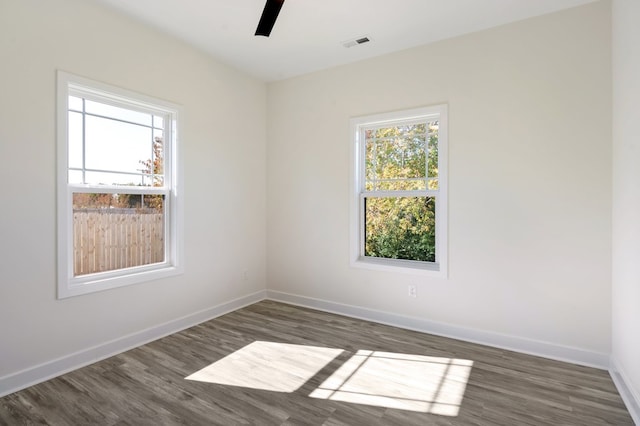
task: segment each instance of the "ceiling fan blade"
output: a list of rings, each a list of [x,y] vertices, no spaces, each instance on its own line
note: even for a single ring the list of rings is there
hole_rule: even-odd
[[[261,17],[257,28],[255,34],[257,36],[259,35],[269,37],[270,34],[277,18],[284,2],[284,0],[267,0]]]

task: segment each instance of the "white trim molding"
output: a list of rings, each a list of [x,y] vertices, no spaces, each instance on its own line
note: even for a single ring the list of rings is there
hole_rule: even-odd
[[[61,299],[153,280],[183,273],[183,185],[181,161],[179,150],[178,121],[182,120],[183,108],[176,104],[58,70],[57,75],[57,224],[58,298]],[[162,254],[155,259],[115,262],[113,254],[121,248],[106,250],[111,256],[95,260],[99,266],[82,272],[76,270],[74,260],[89,254],[92,248],[75,254],[75,228],[74,195],[100,194],[118,198],[118,194],[162,196],[162,227],[162,238],[157,241],[162,247]],[[149,171],[121,166],[116,159],[99,166],[95,164],[90,168],[88,141],[95,145],[93,157],[103,156],[107,153],[115,158],[124,157],[134,164],[138,153],[140,165],[162,158],[160,170],[150,165]],[[110,137],[127,138],[148,148],[147,155],[143,151],[135,153],[112,149],[96,149],[105,135]],[[127,126],[129,130],[107,131],[95,124],[89,126],[90,119]],[[149,121],[127,121],[130,114],[141,114]],[[143,128],[143,134],[128,135],[132,128]],[[160,157],[155,154],[155,144],[162,139]],[[105,218],[112,217],[108,209],[102,209],[99,215]],[[100,105],[102,109],[92,110],[84,107],[89,104]],[[108,236],[112,222],[105,222]],[[115,179],[109,185],[101,179]],[[72,122],[71,113],[81,120]],[[97,240],[88,245],[101,246]],[[129,249],[129,243],[121,247]],[[77,100],[72,106],[71,98]]]
[[[190,314],[150,328],[145,329],[86,349],[0,378],[0,397],[10,394],[72,371],[172,334],[266,299],[266,292],[262,290],[252,294],[219,304],[219,305]]]
[[[631,385],[631,383],[624,371],[615,357],[611,355],[609,372],[613,381],[625,404],[627,409],[636,425],[640,425],[640,394]]]
[[[599,369],[607,370],[609,366],[609,355],[582,349],[492,332],[474,329],[408,316],[303,296],[296,295],[267,289],[267,299],[328,312],[430,334],[498,348]]]

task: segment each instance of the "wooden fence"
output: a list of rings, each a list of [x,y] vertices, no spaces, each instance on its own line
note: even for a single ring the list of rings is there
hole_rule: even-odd
[[[75,276],[150,264],[164,261],[164,215],[154,210],[144,211],[133,209],[84,209],[74,211],[73,217],[74,259],[74,272]]]

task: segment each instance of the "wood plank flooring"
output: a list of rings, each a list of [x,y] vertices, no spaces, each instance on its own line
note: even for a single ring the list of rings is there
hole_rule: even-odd
[[[270,301],[264,301],[0,399],[0,425],[325,425],[329,426],[350,425],[580,425],[634,425],[607,372],[382,325]]]

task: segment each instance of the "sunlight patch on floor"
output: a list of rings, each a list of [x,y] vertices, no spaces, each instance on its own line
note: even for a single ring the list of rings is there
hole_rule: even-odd
[[[338,349],[260,341],[255,341],[220,360],[185,378],[190,380],[279,392],[294,392],[316,374],[344,350]]]
[[[461,359],[364,350],[360,350],[332,370],[323,372],[325,380],[307,396],[313,398],[368,405],[448,416],[457,416],[462,402],[472,367],[474,361]],[[185,378],[190,380],[276,392],[296,392],[345,351],[340,349],[261,341],[256,341],[219,360]]]
[[[309,395],[315,398],[379,406],[390,408],[430,413],[448,416],[457,416],[463,398],[473,362],[469,360],[360,350]]]

